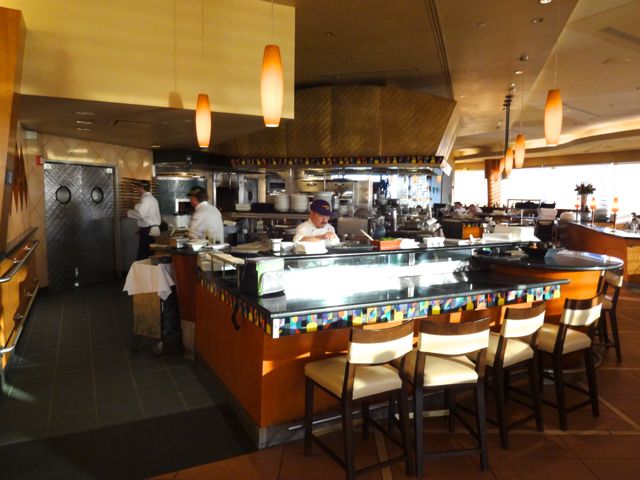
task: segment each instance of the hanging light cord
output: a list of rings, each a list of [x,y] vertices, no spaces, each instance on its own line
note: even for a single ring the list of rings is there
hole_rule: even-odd
[[[554,85],[557,89],[558,60],[559,54],[558,49],[559,51],[559,6],[560,2],[557,2],[556,17],[556,39],[555,58],[554,81]]]
[[[525,72],[523,68],[522,73],[522,84],[521,99],[520,120],[520,133],[522,133],[522,127],[523,119],[522,121],[524,105],[525,87]]]
[[[174,92],[177,92],[177,32],[177,7],[176,0],[173,0],[173,39],[174,43],[173,47],[174,79]]]
[[[274,41],[274,0],[272,0],[271,11],[271,42],[273,45]]]

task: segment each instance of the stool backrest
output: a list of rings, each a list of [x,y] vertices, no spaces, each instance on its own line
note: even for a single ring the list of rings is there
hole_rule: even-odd
[[[538,302],[529,308],[507,308],[500,333],[502,337],[509,338],[514,338],[525,337],[533,334],[541,328],[544,322],[546,307],[546,302]]]
[[[380,329],[351,329],[347,358],[349,364],[372,365],[387,363],[402,357],[411,351],[413,347],[413,336],[414,330],[413,321],[409,321],[402,324],[392,327]]]
[[[563,324],[574,327],[585,327],[590,326],[600,317],[602,305],[602,295],[598,295],[592,298],[583,300],[567,299],[565,301],[563,312],[560,321]]]
[[[623,276],[615,271],[606,271],[604,275],[604,279],[606,283],[610,286],[614,288],[621,288],[623,285]]]
[[[478,320],[461,323],[455,323],[435,322],[428,320],[423,320],[420,325],[420,330],[418,346],[418,352],[448,356],[457,356],[475,352],[487,348],[489,341],[489,318],[483,318]]]

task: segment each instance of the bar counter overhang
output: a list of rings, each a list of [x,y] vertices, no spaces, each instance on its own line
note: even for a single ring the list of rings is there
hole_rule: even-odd
[[[587,298],[595,294],[601,271],[620,267],[622,262],[614,258],[576,252],[562,252],[540,259],[507,260],[503,257],[476,255],[469,261],[475,247],[446,248],[395,252],[406,261],[413,253],[454,269],[448,273],[437,267],[437,274],[403,276],[389,289],[389,282],[377,289],[347,289],[339,282],[340,293],[331,297],[324,296],[317,284],[306,295],[303,288],[297,288],[295,296],[257,297],[238,292],[235,280],[222,277],[219,273],[205,273],[198,270],[195,256],[173,252],[180,303],[189,302],[195,324],[195,342],[197,355],[213,369],[235,400],[248,430],[260,448],[288,439],[288,429],[279,427],[299,422],[303,418],[304,396],[304,367],[306,363],[344,352],[348,343],[349,327],[430,317],[447,321],[437,315],[467,311],[469,315],[488,316],[500,323],[503,306],[528,304],[534,301],[547,300],[550,320],[556,317],[566,297]],[[313,262],[317,265],[332,260],[362,262],[365,256],[390,255],[394,252],[324,256],[325,260],[316,256],[291,256],[289,262]],[[323,393],[316,398],[316,411],[321,412],[335,410],[336,404]],[[461,267],[460,260],[466,257],[470,269]],[[367,275],[359,264],[360,275]]]

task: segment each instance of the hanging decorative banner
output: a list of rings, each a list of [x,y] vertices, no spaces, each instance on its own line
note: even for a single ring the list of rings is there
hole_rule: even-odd
[[[348,157],[289,157],[267,158],[239,158],[230,160],[232,167],[261,167],[265,168],[274,167],[336,167],[359,166],[405,166],[409,167],[418,166],[422,166],[436,168],[442,168],[441,165],[447,164],[449,171],[448,175],[451,171],[451,166],[446,163],[441,156],[350,156]]]

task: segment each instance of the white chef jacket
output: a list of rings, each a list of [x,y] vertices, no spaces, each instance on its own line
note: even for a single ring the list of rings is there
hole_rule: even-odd
[[[318,228],[314,225],[310,219],[302,223],[297,226],[295,234],[293,238],[293,242],[298,242],[302,240],[302,238],[310,236],[318,236],[323,235],[328,232],[335,233],[335,229],[332,225],[328,223],[322,228]],[[336,238],[330,243],[338,243],[338,239]]]
[[[161,222],[161,218],[158,201],[150,192],[144,192],[141,196],[140,200],[133,209],[128,210],[127,215],[130,218],[136,218],[138,227],[142,228],[156,226],[160,226]]]
[[[188,236],[191,238],[196,238],[203,239],[207,237],[207,232],[215,241],[224,242],[224,227],[221,213],[215,206],[211,205],[206,201],[202,201],[196,206],[190,222]]]

